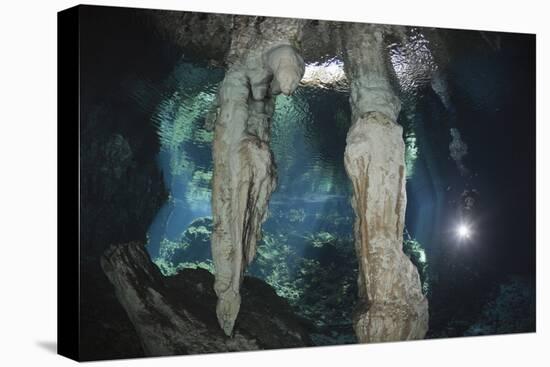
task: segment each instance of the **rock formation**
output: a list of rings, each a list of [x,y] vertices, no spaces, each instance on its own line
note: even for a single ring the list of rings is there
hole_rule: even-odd
[[[276,171],[272,153],[269,146],[271,118],[274,106],[274,96],[281,93],[289,95],[295,90],[304,72],[304,62],[295,48],[303,27],[303,21],[294,19],[243,17],[236,22],[227,59],[229,67],[219,91],[213,148],[214,171],[212,185],[212,200],[214,231],[212,237],[212,253],[215,270],[215,291],[218,297],[217,316],[220,325],[227,335],[231,335],[241,304],[240,288],[245,268],[254,258],[257,243],[261,236],[261,224],[265,220],[269,199],[276,186]]]
[[[213,277],[208,271],[197,269],[185,269],[176,275],[169,277],[164,277],[152,262],[142,244],[134,242],[126,244],[113,246],[101,258],[101,265],[105,274],[115,289],[116,295],[129,317],[147,356],[206,353],[296,347],[311,345],[307,330],[310,326],[305,321],[294,316],[287,302],[281,298],[262,280],[247,277],[243,284],[243,292],[247,295],[241,314],[241,322],[230,339],[218,327],[215,316],[216,297],[213,291]]]
[[[400,101],[393,91],[390,81],[390,75],[385,57],[384,33],[389,29],[383,26],[351,23],[344,25],[342,38],[346,73],[350,83],[351,91],[352,125],[347,135],[345,155],[345,169],[353,184],[352,205],[356,213],[355,232],[356,249],[359,265],[359,303],[354,314],[354,328],[360,342],[375,342],[419,339],[424,337],[428,328],[428,305],[426,297],[422,293],[420,280],[417,270],[402,250],[406,203],[404,145],[401,126],[396,123],[400,108]]]

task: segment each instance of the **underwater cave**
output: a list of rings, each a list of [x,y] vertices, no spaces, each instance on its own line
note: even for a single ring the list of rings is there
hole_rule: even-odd
[[[351,312],[357,293],[357,268],[353,239],[353,213],[349,200],[351,188],[342,163],[346,136],[350,123],[349,95],[341,62],[330,60],[319,66],[315,63],[306,67],[306,75],[322,68],[334,69],[324,80],[307,79],[292,97],[281,96],[277,99],[273,116],[271,145],[277,166],[278,186],[269,203],[269,215],[262,227],[262,236],[255,259],[247,270],[247,275],[260,278],[273,287],[278,295],[288,300],[301,316],[312,320],[319,329],[319,343],[341,343],[345,340],[354,341],[351,325]],[[177,80],[176,91],[160,104],[153,120],[158,128],[161,146],[158,158],[170,196],[155,218],[148,232],[149,241],[147,248],[153,260],[165,275],[173,275],[183,268],[202,268],[214,272],[210,247],[212,229],[211,202],[211,182],[213,167],[211,146],[214,134],[204,127],[224,73],[223,69],[182,62],[171,77]],[[336,330],[339,340],[332,336]]]
[[[535,331],[534,153],[534,37],[514,34],[411,27],[382,27],[332,22],[147,10],[82,7],[82,49],[82,209],[82,354],[87,359],[275,348]],[[243,136],[260,140],[232,147],[233,131],[220,129],[224,111],[231,111],[230,122],[238,120],[244,107],[249,121]],[[152,313],[150,289],[158,290],[174,314]],[[277,67],[302,74],[287,92],[283,73],[276,87]],[[407,315],[394,331],[385,318],[390,309]],[[259,56],[239,43],[244,39],[257,42]],[[279,27],[278,36],[268,35],[262,27]],[[397,294],[400,304],[383,299],[384,294]],[[130,299],[124,289],[132,289],[140,300]],[[282,50],[279,36],[293,41]],[[230,274],[219,285],[222,266]],[[236,97],[244,87],[246,105]],[[235,160],[230,152],[237,152],[245,158]],[[361,139],[371,139],[366,149]]]

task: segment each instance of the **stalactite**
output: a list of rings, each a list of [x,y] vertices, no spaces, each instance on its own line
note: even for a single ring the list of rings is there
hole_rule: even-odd
[[[384,35],[390,28],[382,26],[350,23],[343,27],[342,40],[346,73],[351,87],[352,125],[347,135],[345,155],[345,168],[353,186],[352,204],[356,214],[355,230],[355,242],[359,265],[359,302],[354,314],[354,328],[360,342],[374,342],[419,339],[425,336],[428,326],[428,302],[422,293],[418,271],[402,251],[403,232],[406,206],[404,145],[401,126],[396,123],[400,108],[400,101],[393,91],[385,55]]]
[[[257,243],[261,237],[261,225],[266,217],[268,202],[276,186],[276,169],[272,152],[269,145],[271,117],[273,113],[275,95],[282,93],[289,96],[295,90],[304,73],[304,62],[295,47],[302,31],[303,20],[253,17],[241,19],[235,24],[227,60],[229,67],[219,92],[217,117],[215,125],[213,152],[214,165],[212,198],[214,229],[212,237],[212,252],[215,269],[215,289],[218,299],[216,312],[219,324],[227,335],[231,335],[241,304],[240,289],[245,268],[254,259]]]

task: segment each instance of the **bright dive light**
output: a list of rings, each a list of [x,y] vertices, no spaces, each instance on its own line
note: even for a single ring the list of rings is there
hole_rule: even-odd
[[[471,232],[468,226],[464,224],[460,224],[457,230],[457,232],[460,238],[466,239],[470,237]]]

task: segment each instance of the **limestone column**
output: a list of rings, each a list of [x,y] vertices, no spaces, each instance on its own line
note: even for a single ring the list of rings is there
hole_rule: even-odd
[[[375,342],[404,340],[424,338],[428,328],[428,303],[421,290],[421,284],[417,270],[402,250],[406,203],[405,183],[406,179],[404,155],[405,147],[402,135],[402,127],[396,123],[401,103],[391,87],[383,35],[391,29],[378,25],[348,23],[343,26],[342,33],[345,67],[351,90],[352,125],[347,135],[345,155],[345,169],[353,185],[352,205],[356,215],[354,230],[355,234],[355,244],[359,266],[359,302],[354,313],[354,328],[360,342]]]
[[[214,133],[213,152],[214,168],[212,186],[213,231],[211,244],[215,273],[215,289],[218,299],[216,312],[219,324],[227,335],[231,335],[239,311],[241,299],[239,292],[245,268],[254,259],[257,243],[261,237],[261,225],[266,217],[269,199],[276,186],[276,168],[269,144],[271,119],[273,112],[275,95],[282,93],[289,96],[296,88],[304,73],[304,62],[295,48],[302,32],[303,20],[290,19],[236,16],[234,20],[234,27],[230,50],[227,57],[228,69],[218,94],[218,107]]]

